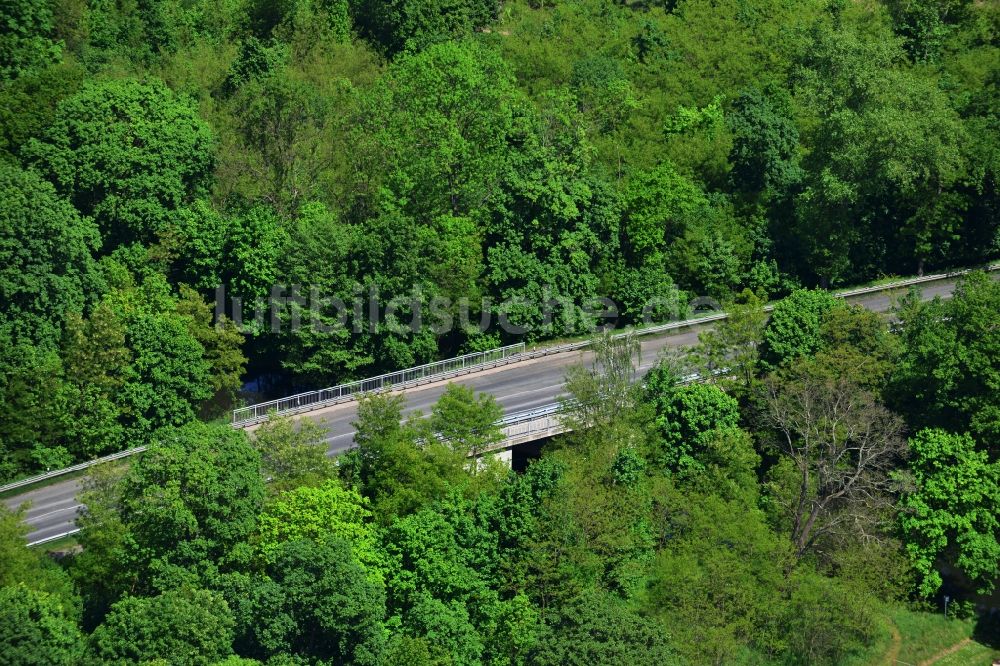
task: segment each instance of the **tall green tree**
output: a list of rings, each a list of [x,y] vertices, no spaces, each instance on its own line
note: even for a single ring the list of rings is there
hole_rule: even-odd
[[[380,582],[372,581],[357,561],[348,542],[337,538],[318,543],[307,540],[288,541],[279,547],[267,572],[278,585],[278,594],[271,607],[261,610],[261,620],[281,619],[270,635],[270,646],[273,653],[304,656],[337,664],[356,664],[363,666],[382,663],[385,647],[385,592]]]
[[[310,419],[295,420],[289,417],[272,417],[252,432],[251,439],[253,446],[260,453],[264,473],[270,481],[268,486],[269,492],[277,493],[306,486],[316,486],[337,475],[337,466],[328,456],[328,448],[325,438],[326,431]]]
[[[952,434],[939,429],[924,429],[908,440],[912,456],[910,462],[915,487],[905,495],[899,520],[907,553],[921,578],[918,589],[922,595],[930,597],[935,594],[943,582],[939,562],[943,561],[955,566],[982,591],[992,590],[1000,567],[1000,528],[998,500],[1000,496],[1000,464],[991,461],[987,453],[976,449],[974,441],[967,435]]]
[[[75,623],[68,618],[58,598],[52,595],[31,589],[22,583],[17,585],[0,587],[0,649],[4,656],[4,661],[12,666],[28,666],[34,664],[69,665],[79,663],[83,655],[84,645],[81,634]]]
[[[503,416],[503,411],[492,395],[484,394],[477,396],[470,387],[460,384],[449,383],[448,387],[435,404],[432,410],[429,424],[431,429],[442,437],[447,443],[458,451],[472,455],[502,440],[504,436],[496,422]]]
[[[995,315],[1000,304],[1000,284],[984,274],[973,274],[961,281],[948,301],[937,300],[924,304],[911,297],[898,312],[903,321],[901,357],[891,382],[894,403],[900,407],[916,427],[941,427],[953,432],[970,432],[980,444],[996,451],[995,443],[1000,435],[1000,394],[996,388],[1000,383],[1000,338],[995,325]]]
[[[209,425],[195,422],[183,427],[159,430],[146,451],[122,481],[120,514],[127,531],[123,549],[124,563],[132,576],[134,589],[167,589],[181,582],[194,580],[212,570],[234,546],[244,541],[254,532],[264,495],[260,457],[250,444],[245,433],[223,425]]]
[[[361,493],[372,501],[373,511],[380,523],[387,524],[395,517],[405,515],[446,496],[451,488],[464,486],[469,477],[466,467],[468,460],[465,452],[457,451],[448,444],[440,441],[419,420],[419,413],[412,415],[404,424],[402,413],[404,396],[375,394],[361,397],[358,408],[358,419],[354,423],[356,448],[342,467],[350,482],[357,483]]]
[[[59,102],[55,120],[41,139],[31,141],[24,149],[25,157],[69,199],[81,214],[93,217],[100,227],[106,252],[123,243],[151,240],[168,222],[175,211],[206,190],[214,163],[212,133],[189,99],[177,95],[159,81],[112,80],[105,82],[87,82],[78,93]]]
[[[224,599],[216,593],[201,589],[183,588],[147,598],[126,597],[114,605],[104,622],[95,630],[90,639],[92,653],[99,661],[123,663],[139,663],[162,660],[166,664],[208,666],[232,654],[233,629],[234,625],[232,614]]]
[[[676,386],[649,397],[656,410],[656,423],[661,440],[655,443],[650,458],[663,469],[675,471],[702,467],[701,459],[714,432],[718,430],[737,427],[739,423],[739,407],[737,401],[713,384],[694,383],[689,385]]]
[[[52,349],[61,337],[65,318],[69,312],[80,312],[92,302],[102,288],[102,281],[93,258],[100,246],[100,238],[92,221],[82,217],[57,194],[54,188],[32,171],[25,171],[13,165],[0,162],[0,199],[3,203],[0,219],[0,294],[5,304],[0,320],[0,332],[12,343],[20,340]]]
[[[842,302],[823,290],[798,290],[777,303],[772,311],[762,334],[761,360],[766,368],[775,368],[792,362],[798,358],[811,355],[821,348],[823,342],[820,335],[823,319],[831,311],[844,306]]]

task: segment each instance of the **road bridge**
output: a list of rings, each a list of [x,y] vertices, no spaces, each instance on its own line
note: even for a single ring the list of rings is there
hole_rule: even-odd
[[[442,381],[431,382],[398,391],[406,397],[404,416],[409,416],[418,411],[427,414],[451,381],[468,386],[476,391],[493,394],[507,416],[553,405],[563,393],[565,371],[574,364],[592,362],[592,354],[585,349],[564,352],[514,362]],[[74,529],[76,515],[81,506],[76,496],[80,489],[80,481],[74,479],[31,490],[4,501],[13,508],[24,502],[32,502],[25,520],[32,528],[28,541],[34,543],[68,533]],[[326,433],[325,441],[330,455],[335,455],[352,447],[357,403],[350,401],[299,414],[296,418],[308,418],[320,425]],[[696,344],[698,335],[708,324],[681,328],[659,336],[640,338],[640,373],[653,366],[664,351],[681,349]],[[901,290],[884,287],[847,296],[848,301],[878,312],[888,312]],[[953,291],[957,277],[934,278],[921,285],[923,298],[949,297]],[[544,431],[540,421],[536,434]],[[994,277],[1000,276],[996,271],[998,267],[993,267]]]

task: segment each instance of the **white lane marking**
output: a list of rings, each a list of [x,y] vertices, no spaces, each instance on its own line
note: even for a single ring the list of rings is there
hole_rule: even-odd
[[[84,506],[85,505],[79,504],[72,505],[73,506],[51,511],[41,514],[30,516],[31,521],[36,521],[47,516],[65,512],[71,510],[75,510]]]

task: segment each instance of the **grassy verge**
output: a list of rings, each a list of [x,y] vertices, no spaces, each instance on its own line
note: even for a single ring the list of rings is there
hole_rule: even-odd
[[[74,548],[79,544],[76,535],[69,535],[62,538],[37,546],[37,548],[46,553],[53,553],[61,551],[66,551]]]
[[[946,619],[942,613],[919,612],[901,608],[892,612],[891,617],[902,635],[898,661],[909,664],[919,664],[967,638],[972,636],[976,622],[968,620]]]
[[[955,652],[948,655],[935,662],[935,666],[990,666],[994,660],[1000,658],[1000,650],[994,649],[976,642],[971,642]]]

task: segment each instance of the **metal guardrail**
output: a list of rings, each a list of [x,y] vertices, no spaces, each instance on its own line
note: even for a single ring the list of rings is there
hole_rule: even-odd
[[[530,409],[506,415],[494,423],[500,428],[504,435],[504,439],[494,445],[476,452],[477,455],[493,452],[511,445],[509,440],[541,431],[548,432],[557,429],[561,431],[565,430],[565,426],[559,416],[563,411],[564,403],[557,402]],[[679,379],[678,384],[683,385],[699,382],[709,378],[697,373],[692,373]],[[711,377],[728,374],[728,368],[716,369],[711,373]]]
[[[148,448],[145,446],[140,446],[113,454],[81,463],[65,468],[30,477],[0,486],[0,493],[41,482],[53,478],[74,472],[83,470],[92,466],[112,461],[130,456],[144,451]]]
[[[482,363],[435,375],[426,376],[419,380],[412,380],[405,384],[394,384],[392,388],[405,388],[416,384],[483,369],[487,367],[581,349],[589,345],[589,341],[581,341],[524,352],[524,343],[466,356],[501,353],[502,359],[491,363]],[[866,287],[835,293],[837,297],[844,298],[906,287],[931,282],[956,278],[976,270],[991,272],[1000,271],[1000,264],[992,264],[983,268],[962,270],[907,279],[881,285]],[[94,465],[133,455],[147,449],[143,446],[131,449],[66,468],[27,478],[0,486],[0,493],[26,486],[87,468]],[[725,319],[729,314],[721,312],[702,317],[663,324],[619,334],[616,338],[630,334],[640,336],[650,335]],[[382,378],[434,366],[460,361],[463,356],[380,376]],[[312,401],[283,413],[296,413],[326,406]],[[299,394],[267,403],[241,408],[245,410],[283,401],[291,401],[310,394]],[[362,384],[381,379],[377,377],[343,385],[348,386]],[[519,348],[523,351],[510,353],[503,351]],[[346,400],[358,391],[337,400]],[[233,424],[240,427],[252,422],[238,423]],[[769,310],[773,306],[765,306]]]
[[[234,410],[233,427],[244,427],[265,421],[272,410],[279,415],[294,414],[335,404],[348,400],[360,393],[388,388],[407,388],[421,383],[443,379],[490,367],[586,348],[590,343],[589,339],[526,351],[523,343],[437,362],[317,391],[308,392]],[[969,269],[905,279],[887,284],[865,287],[834,293],[835,297],[846,298],[960,277],[974,270],[1000,271],[1000,264],[993,264],[981,269]],[[708,315],[641,328],[617,334],[616,339],[628,335],[647,336],[728,319],[728,312],[717,312]],[[473,361],[469,365],[455,366],[469,359],[500,353],[500,359]],[[771,311],[774,305],[766,305],[763,310]]]
[[[994,272],[1000,270],[1000,264],[991,264],[981,268],[966,269],[905,279],[885,284],[858,288],[845,291],[835,292],[834,296],[844,298],[911,286],[931,282],[957,278],[977,270],[988,272]]]
[[[525,348],[524,342],[487,351],[477,352],[319,390],[306,392],[233,410],[232,426],[243,427],[267,420],[271,414],[286,415],[333,405],[353,398],[360,393],[374,392],[390,389],[400,389],[501,365],[522,354]]]

